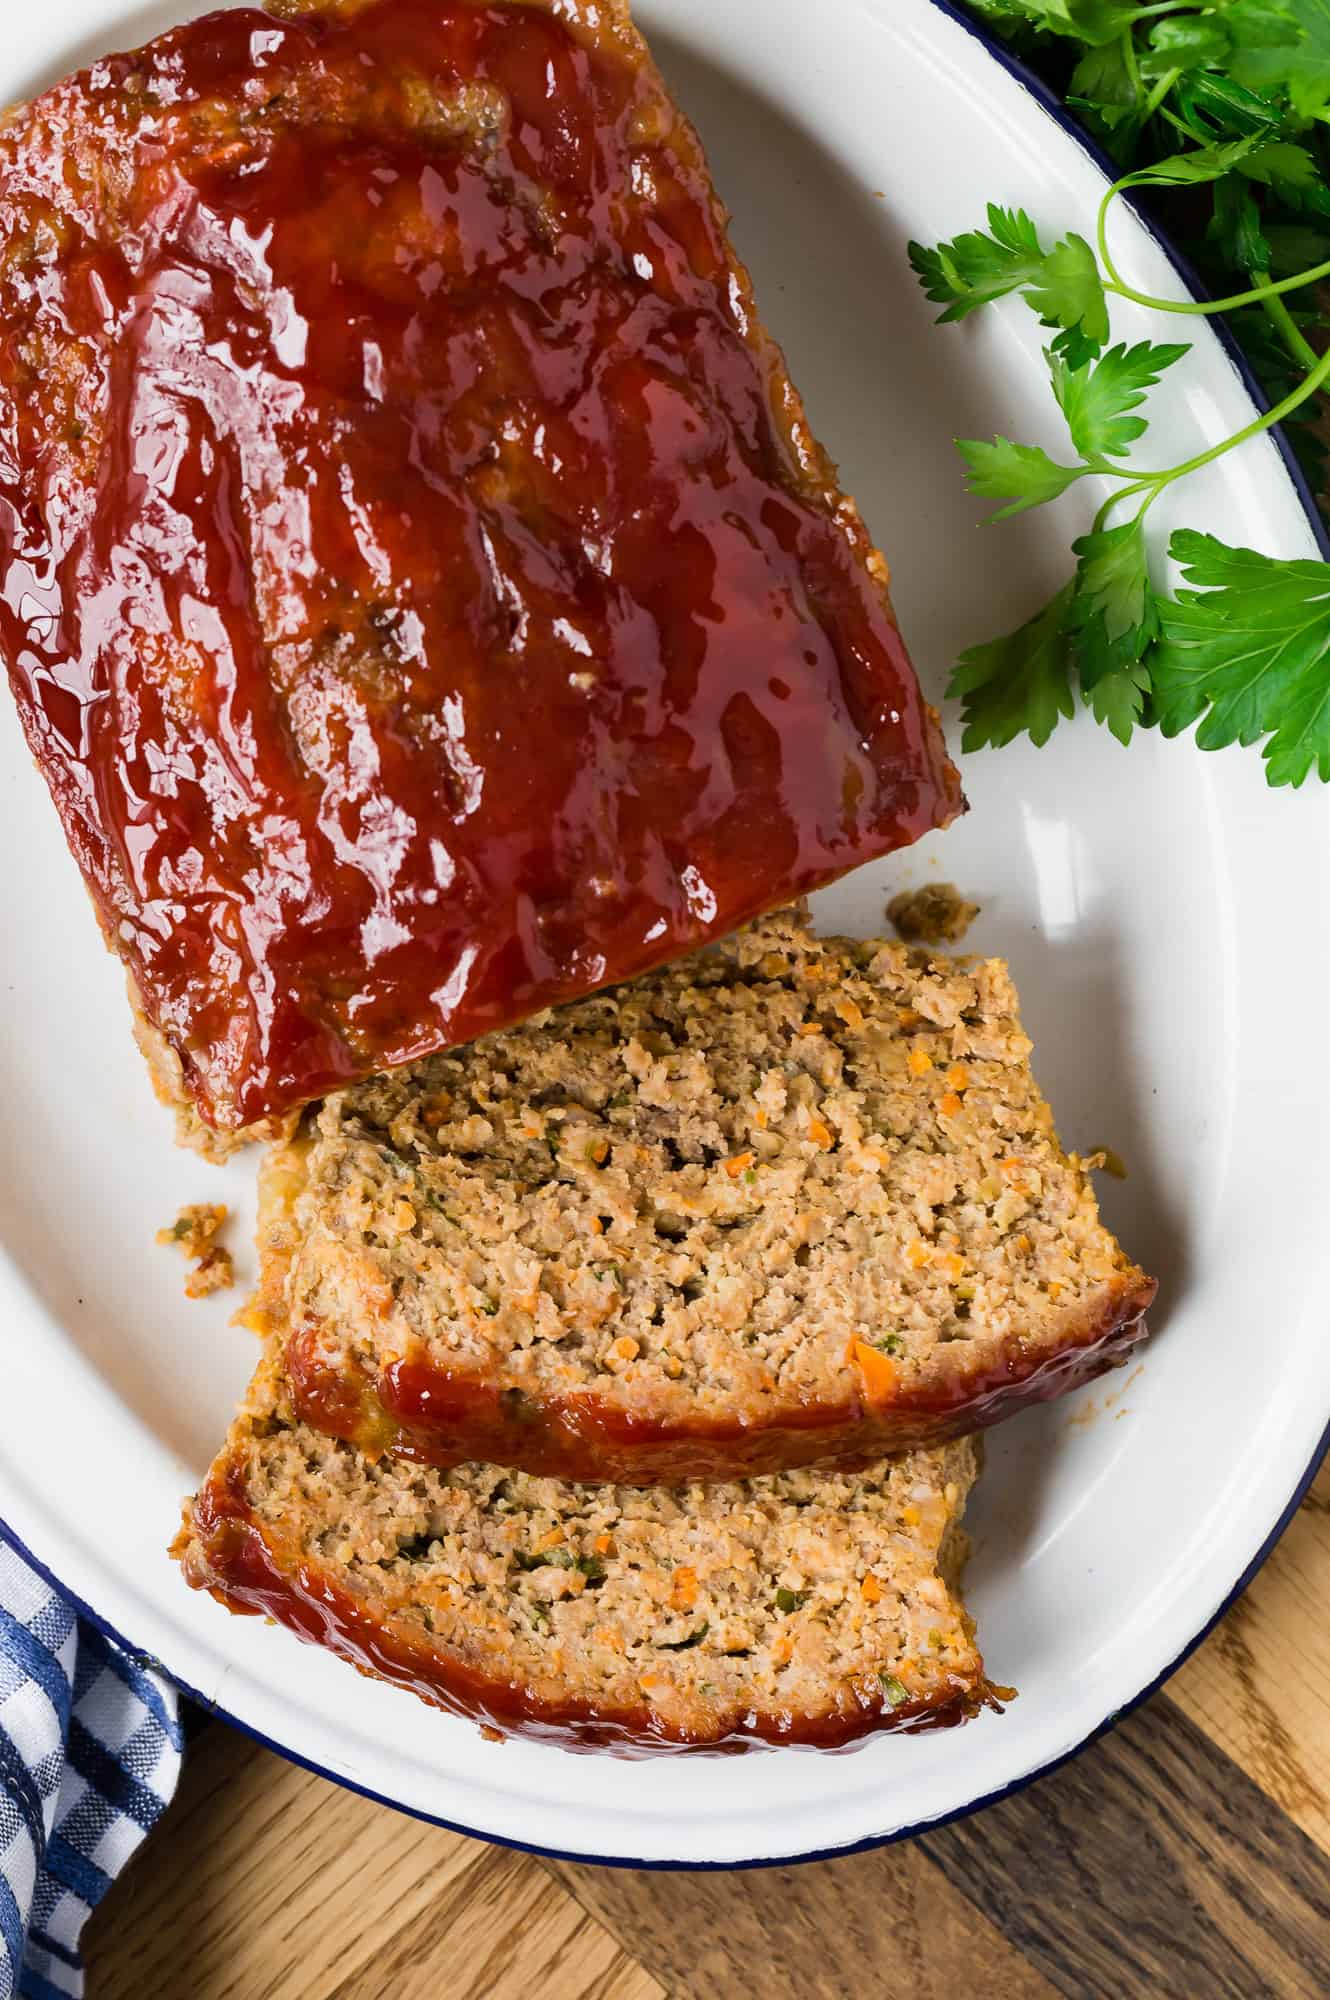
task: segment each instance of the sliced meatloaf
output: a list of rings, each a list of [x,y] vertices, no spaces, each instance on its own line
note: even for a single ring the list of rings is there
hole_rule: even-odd
[[[632,1752],[767,1742],[836,1746],[881,1729],[916,1729],[962,1721],[991,1697],[955,1579],[965,1543],[958,1526],[977,1466],[969,1441],[870,1465],[858,1474],[797,1471],[743,1483],[654,1488],[579,1486],[470,1463],[443,1472],[387,1456],[370,1459],[304,1424],[282,1375],[280,1343],[274,1343],[220,1457],[186,1516],[176,1549],[188,1580],[238,1611],[268,1613],[297,1633],[435,1704],[501,1731]]]
[[[298,1141],[271,1156],[263,1179],[257,1330],[283,1332],[294,1400],[305,1422],[375,1452],[385,1448],[441,1464],[471,1457],[566,1478],[651,1482],[753,1474],[818,1461],[845,1462],[963,1434],[1085,1381],[1139,1340],[1154,1287],[1101,1225],[1087,1173],[1059,1147],[1003,964],[947,961],[893,944],[816,939],[788,912],[755,925],[726,947],[328,1098]]]
[[[0,643],[23,724],[112,947],[124,959],[158,1082],[194,1109],[185,1134],[222,1152],[330,1089],[642,971],[956,815],[961,789],[891,613],[886,566],[811,432],[780,352],[763,329],[700,150],[619,0],[276,0],[213,12],[79,73],[0,121]]]

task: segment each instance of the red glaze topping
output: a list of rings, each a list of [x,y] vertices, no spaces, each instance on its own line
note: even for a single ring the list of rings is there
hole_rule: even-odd
[[[759,1424],[732,1421],[652,1422],[593,1394],[544,1403],[414,1357],[391,1363],[375,1381],[338,1372],[322,1357],[316,1334],[296,1333],[286,1345],[286,1375],[298,1414],[314,1428],[374,1453],[386,1449],[424,1463],[446,1465],[473,1459],[567,1480],[651,1485],[750,1477],[812,1464],[860,1465],[882,1455],[937,1444],[1001,1422],[1036,1403],[1057,1399],[1121,1363],[1148,1334],[1144,1316],[1157,1288],[1148,1279],[1056,1352],[1031,1355],[1016,1348],[998,1363],[931,1385],[901,1388],[888,1404],[860,1396],[838,1404],[775,1405]]]
[[[324,1646],[356,1667],[499,1734],[533,1736],[572,1750],[610,1749],[622,1756],[639,1756],[700,1749],[739,1751],[764,1742],[836,1749],[851,1747],[871,1733],[919,1731],[955,1725],[1011,1696],[1012,1691],[960,1683],[933,1702],[919,1700],[892,1706],[884,1694],[863,1694],[855,1710],[821,1715],[750,1710],[737,1730],[720,1739],[687,1737],[646,1704],[608,1709],[580,1699],[545,1700],[517,1682],[489,1678],[408,1623],[386,1617],[352,1595],[323,1564],[300,1557],[255,1519],[246,1494],[244,1466],[237,1458],[218,1466],[188,1512],[174,1552],[182,1557],[187,1582],[208,1590],[232,1611],[271,1616],[306,1641]]]
[[[209,16],[55,89],[0,136],[0,637],[26,730],[103,920],[208,1121],[233,1130],[323,1091],[642,970],[952,818],[962,802],[853,510],[838,492],[733,260],[700,153],[636,39],[611,11],[448,0],[374,0],[292,20],[246,7]]]

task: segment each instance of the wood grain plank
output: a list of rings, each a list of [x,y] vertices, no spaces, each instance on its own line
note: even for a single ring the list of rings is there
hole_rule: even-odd
[[[522,2000],[534,1992],[561,2000],[661,2000],[660,1989],[536,1862],[420,1823],[334,1786],[217,1724],[192,1743],[179,1798],[87,1927],[88,2000],[368,2000],[391,1994],[394,2000]]]
[[[1206,2000],[1322,2000],[1330,1986],[1330,1861],[1296,1825],[1166,1697],[1160,1696],[1064,1768],[975,1817],[921,1837],[920,1848],[1068,2000],[1160,2000],[1160,1996],[1204,1995]]]
[[[1005,1942],[999,1931],[932,1867],[913,1843],[872,1853],[793,1868],[704,1873],[604,1870],[550,1861],[544,1865],[677,2000],[731,2000],[752,1993],[764,2000],[845,2000],[848,1995],[869,1995],[874,2000],[956,2000],[957,1995],[982,1993],[985,2000],[1053,2000],[1053,1988]]]
[[[1169,1696],[1311,1837],[1330,1853],[1330,1626],[1320,1609],[1330,1603],[1330,1460],[1270,1559],[1209,1641],[1169,1684]]]
[[[534,1993],[555,2000],[663,2000],[663,1988],[622,1951],[610,1934],[549,1877],[532,1856],[477,1847],[478,1860],[449,1882],[425,1917],[396,1935],[384,1950],[335,1991],[334,2000],[439,2000],[440,1995],[483,1996],[488,2000],[525,2000]]]

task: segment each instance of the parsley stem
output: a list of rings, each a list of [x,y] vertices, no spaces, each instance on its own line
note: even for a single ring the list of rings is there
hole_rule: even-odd
[[[1280,424],[1330,380],[1330,347],[1323,354],[1311,356],[1316,365],[1287,397],[1230,437],[1176,466],[1162,466],[1158,472],[1128,472],[1125,467],[1096,464],[1085,469],[1129,481],[1110,496],[1094,517],[1094,532],[1099,535],[1113,509],[1143,493],[1146,498],[1140,512],[1143,517],[1166,488],[1224,455]]]
[[[1139,511],[1144,512],[1168,481],[1168,475],[1148,475],[1138,479],[1108,497],[1096,514],[1093,525],[1093,533],[1101,533],[1110,513],[1122,503],[1143,493],[1149,494],[1145,506]]]
[[[1211,316],[1278,297],[1330,277],[1330,260],[1284,280],[1266,283],[1247,292],[1216,300],[1182,302],[1163,299],[1141,292],[1126,283],[1113,261],[1107,239],[1107,220],[1112,201],[1129,186],[1138,184],[1131,175],[1111,186],[1101,202],[1097,223],[1097,239],[1100,258],[1108,277],[1104,287],[1106,291],[1152,309],[1184,316]]]
[[[1158,111],[1165,98],[1172,89],[1183,73],[1181,69],[1175,67],[1159,78],[1147,99],[1142,114],[1142,124],[1147,123]]]
[[[1268,297],[1262,300],[1262,306],[1289,352],[1304,368],[1311,369],[1317,365],[1319,357],[1299,329],[1281,298]],[[1269,272],[1253,272],[1252,276],[1260,280],[1268,280]]]
[[[1105,285],[1105,290],[1152,309],[1188,316],[1212,316],[1253,304],[1262,304],[1266,301],[1330,278],[1330,259],[1295,276],[1219,300],[1181,302],[1162,299],[1140,292],[1120,281],[1117,277]]]
[[[1166,484],[1194,472],[1255,437],[1268,431],[1280,423],[1330,381],[1330,349],[1327,349],[1301,383],[1275,406],[1230,438],[1185,462],[1160,477],[1160,484]]]
[[[1142,515],[1166,487],[1213,462],[1230,451],[1275,427],[1330,381],[1330,349],[1326,350],[1301,383],[1277,405],[1229,438],[1176,466],[1138,475],[1105,501],[1095,519],[1094,529],[1099,532],[1112,509],[1140,494],[1148,495],[1141,510]],[[1113,471],[1118,469],[1095,466],[1090,470]],[[1128,476],[1124,468],[1117,476]]]
[[[1131,86],[1134,102],[1139,105],[1142,94],[1142,84],[1134,39],[1133,28],[1129,25],[1123,32],[1121,39],[1121,47],[1123,66]]]

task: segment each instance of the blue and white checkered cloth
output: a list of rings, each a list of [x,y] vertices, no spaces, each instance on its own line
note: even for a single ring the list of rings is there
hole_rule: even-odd
[[[65,2000],[84,1991],[78,1943],[85,1919],[171,1800],[180,1770],[182,1741],[175,1689],[91,1628],[0,1536],[0,2000]]]

